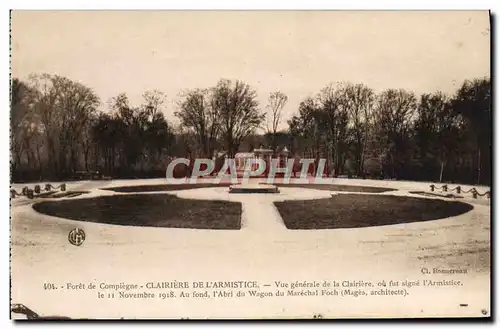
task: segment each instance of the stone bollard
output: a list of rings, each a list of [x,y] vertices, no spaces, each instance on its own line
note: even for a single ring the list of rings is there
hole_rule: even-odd
[[[478,195],[478,191],[474,189],[472,191],[472,195],[474,199],[477,199]]]
[[[60,185],[60,190],[64,192],[65,190],[66,192],[66,184],[64,183]]]
[[[456,190],[459,195],[461,192],[461,187],[459,186],[457,186]]]
[[[431,192],[434,192],[435,187],[436,186],[432,184],[431,186],[430,184]]]
[[[27,196],[29,199],[33,199],[34,197],[34,191],[32,189],[28,189],[27,192]]]
[[[51,184],[46,184],[45,187],[45,191],[50,191],[51,189]]]
[[[28,196],[27,195],[29,189],[26,185],[25,187],[23,187],[22,191],[22,195],[24,196]]]
[[[11,198],[15,198],[17,193],[14,189],[11,189],[10,192],[10,196]]]
[[[443,185],[442,188],[444,192],[447,192],[448,190],[448,186],[447,185]]]
[[[34,188],[34,192],[38,194],[41,192],[41,188],[40,185],[35,185]]]

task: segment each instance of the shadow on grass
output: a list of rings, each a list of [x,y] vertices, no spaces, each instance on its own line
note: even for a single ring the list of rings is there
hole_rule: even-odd
[[[409,191],[410,194],[414,194],[433,197],[438,197],[454,199],[463,199],[463,196],[461,196],[455,195],[451,193],[447,194],[443,194],[435,193],[420,191]]]
[[[66,198],[70,198],[82,195],[83,194],[87,194],[90,192],[86,191],[68,191],[66,192],[58,193],[56,192],[49,195],[41,195],[38,197],[42,198],[47,199],[54,199],[66,197]]]
[[[197,184],[173,184],[151,185],[125,186],[105,188],[101,189],[104,190],[125,193],[154,192],[165,191],[176,191],[200,188],[219,187],[228,187],[233,184],[227,183],[216,184],[210,183],[201,183]],[[378,193],[393,191],[397,189],[388,188],[365,186],[338,185],[324,184],[293,184],[277,183],[275,184],[271,184],[279,187],[294,187],[324,190],[343,192],[355,192]],[[260,183],[264,185],[268,183]]]
[[[340,194],[328,199],[274,202],[285,224],[288,229],[325,229],[352,228],[398,224],[433,220],[460,215],[474,209],[471,205],[462,202],[387,195],[372,195]]]
[[[202,183],[198,184],[170,184],[148,185],[126,186],[103,188],[101,189],[111,191],[125,193],[153,192],[166,191],[176,191],[192,189],[200,188],[219,187],[228,187],[233,184],[225,183],[218,184],[208,183]]]
[[[33,205],[33,209],[43,214],[75,220],[118,225],[202,229],[227,230],[239,230],[241,226],[241,218],[242,208],[240,203],[224,201],[182,199],[172,195],[162,194],[145,194],[141,195],[117,195],[83,199],[65,200],[55,202],[45,201]]]
[[[353,192],[376,193],[380,193],[392,191],[396,191],[396,189],[390,188],[377,187],[367,186],[343,185],[327,184],[287,184],[279,183],[277,184],[273,184],[279,187],[295,187],[312,189],[333,191],[340,192]]]

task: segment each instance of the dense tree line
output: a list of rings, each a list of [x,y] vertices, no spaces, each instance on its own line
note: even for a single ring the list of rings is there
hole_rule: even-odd
[[[491,176],[491,88],[489,79],[466,80],[454,95],[449,95],[439,92],[424,94],[419,97],[409,90],[391,89],[377,93],[364,84],[339,83],[327,85],[314,96],[303,100],[294,116],[287,121],[289,129],[279,130],[283,120],[282,112],[289,98],[280,91],[270,92],[267,104],[258,104],[256,90],[242,81],[221,80],[211,87],[182,91],[174,112],[181,124],[174,126],[166,120],[163,113],[167,110],[166,95],[157,90],[144,92],[142,105],[132,105],[126,94],[120,94],[107,101],[107,110],[97,110],[103,103],[92,89],[78,82],[56,75],[33,75],[26,81],[13,79],[11,85],[11,166],[12,181],[70,179],[81,171],[98,171],[110,177],[163,177],[168,163],[174,157],[214,157],[222,155],[232,157],[238,152],[247,152],[264,145],[275,150],[287,146],[292,156],[327,158],[332,175],[351,175],[415,180],[448,181],[489,184]]]
[[[446,181],[489,184],[491,179],[491,85],[489,79],[483,78],[464,82],[454,95],[447,95],[441,92],[424,94],[418,97],[412,92],[400,89],[390,89],[377,94],[366,85],[345,83],[336,85],[328,85],[315,96],[301,102],[298,113],[289,120],[291,139],[294,152],[312,157],[328,157],[334,175],[349,175],[378,177],[413,180]]]
[[[173,130],[164,117],[165,95],[158,91],[151,91],[144,93],[144,103],[137,107],[132,106],[125,94],[118,95],[109,101],[109,111],[103,112],[97,110],[101,102],[93,90],[79,83],[60,76],[44,74],[33,76],[26,83],[17,79],[12,80],[11,115],[11,168],[13,181],[57,179],[73,178],[78,171],[98,171],[114,177],[133,177],[137,172],[164,173],[165,156],[169,154],[174,138]]]

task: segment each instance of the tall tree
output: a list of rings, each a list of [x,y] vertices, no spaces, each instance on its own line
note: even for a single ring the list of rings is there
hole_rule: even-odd
[[[144,103],[141,110],[147,114],[149,120],[152,120],[156,115],[164,110],[165,103],[167,98],[165,94],[159,90],[155,89],[156,90],[146,91],[143,95]]]
[[[60,163],[64,173],[73,172],[77,170],[79,149],[78,149],[88,122],[91,119],[100,103],[99,99],[93,90],[78,82],[75,82],[63,77],[56,77],[54,80],[54,85],[59,91],[59,96],[60,116],[62,124],[59,138],[60,140]],[[66,153],[69,153],[69,159],[66,159]]]
[[[450,157],[451,153],[457,146],[457,118],[451,109],[448,97],[440,91],[432,94],[422,94],[417,109],[418,113],[418,117],[415,124],[415,131],[420,162],[422,165],[421,170],[429,171],[425,175],[429,177],[435,176],[432,171],[438,163],[439,168],[439,182],[443,180],[444,169],[447,161]]]
[[[32,130],[31,123],[34,118],[30,117],[32,113],[30,110],[30,100],[29,96],[30,92],[29,87],[23,82],[16,78],[11,81],[11,97],[10,120],[10,128],[11,132],[10,137],[11,157],[12,171],[15,172],[21,163],[21,158],[26,151],[24,147],[29,143],[29,139],[31,136],[30,130]]]
[[[243,139],[254,132],[264,122],[266,115],[260,112],[256,98],[256,91],[247,84],[238,80],[233,83],[229,80],[220,80],[216,86],[211,91],[211,107],[220,114],[221,124],[221,134],[228,156],[232,158],[236,154]]]
[[[146,91],[143,95],[144,101],[141,112],[142,129],[145,137],[144,141],[146,150],[145,151],[146,160],[151,165],[155,164],[159,166],[163,165],[165,156],[171,153],[174,139],[172,127],[165,118],[164,113],[166,101],[166,95],[162,92],[158,90],[153,90],[151,91]]]
[[[173,129],[165,118],[163,112],[158,112],[146,123],[146,143],[147,153],[149,156],[149,162],[156,162],[160,165],[164,163],[163,160],[164,156],[171,155],[174,141],[174,136]]]
[[[483,79],[466,80],[462,85],[453,98],[451,104],[453,110],[464,118],[467,127],[476,140],[477,178],[477,183],[484,182],[490,182],[491,176],[491,126],[492,122],[491,110],[492,106],[491,101],[491,82],[489,78],[481,78]]]
[[[407,174],[406,168],[410,162],[411,154],[411,137],[413,125],[416,114],[416,96],[411,92],[401,89],[389,89],[379,94],[376,110],[376,123],[379,149],[385,163],[388,164],[390,173],[393,178],[398,178]]]
[[[118,126],[114,134],[120,135],[119,142],[119,164],[122,172],[129,173],[133,170],[133,168],[144,155],[144,129],[146,118],[145,112],[141,112],[140,107],[136,107],[131,105],[127,95],[122,93],[111,99],[109,103],[112,110],[117,121]]]
[[[354,158],[356,165],[356,169],[358,176],[364,176],[364,164],[370,132],[373,125],[373,110],[375,103],[376,96],[373,90],[365,85],[361,84],[351,84],[349,83],[344,86],[344,93],[346,100],[349,116],[350,126],[352,127]]]
[[[348,113],[349,103],[343,85],[339,83],[336,85],[330,84],[324,87],[317,96],[319,105],[327,132],[325,137],[326,146],[329,162],[333,167],[335,175],[341,174],[343,169],[347,151],[348,127]]]
[[[290,134],[295,141],[296,147],[304,153],[308,157],[314,157],[318,156],[320,152],[321,136],[324,135],[324,127],[322,120],[321,112],[317,103],[312,97],[308,97],[299,104],[299,113],[291,118],[288,122]],[[294,155],[296,152],[292,152]]]
[[[210,91],[206,89],[195,89],[186,91],[181,94],[183,100],[178,105],[180,110],[174,113],[180,120],[184,128],[196,136],[198,147],[202,152],[202,156],[207,156],[212,158],[215,148],[216,142],[220,135],[221,131],[221,126],[220,107],[213,106]]]
[[[97,147],[95,143],[96,141],[93,134],[93,127],[97,125],[98,121],[98,113],[93,113],[85,123],[84,127],[82,131],[82,137],[80,141],[84,160],[83,168],[87,171],[91,170],[90,169],[90,164],[91,152],[93,148]]]
[[[58,75],[41,74],[30,76],[31,101],[34,105],[33,109],[39,121],[39,129],[44,135],[47,147],[49,163],[55,177],[63,177],[76,169],[78,152],[77,147],[80,143],[85,125],[95,111],[100,102],[93,90],[80,83]]]
[[[271,92],[268,98],[268,103],[267,107],[269,111],[267,118],[267,133],[271,138],[271,147],[275,153],[277,146],[276,140],[279,126],[281,122],[282,118],[282,112],[284,107],[288,101],[287,95],[279,91],[275,92]]]
[[[119,119],[107,113],[100,113],[95,123],[92,128],[92,135],[96,145],[97,145],[96,152],[97,153],[96,160],[96,169],[103,169],[106,174],[113,175],[115,168],[116,154],[122,142],[122,125]],[[100,157],[105,162],[101,165],[99,161]]]

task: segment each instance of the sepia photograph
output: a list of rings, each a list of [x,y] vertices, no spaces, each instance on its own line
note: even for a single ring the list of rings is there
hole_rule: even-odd
[[[11,10],[10,17],[10,314],[11,320],[77,320],[86,319],[229,320],[477,318],[491,321],[491,217],[492,151],[491,12],[487,10],[445,11],[233,10]]]

